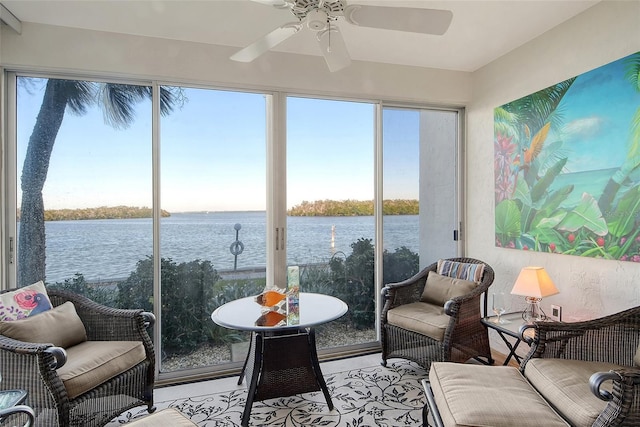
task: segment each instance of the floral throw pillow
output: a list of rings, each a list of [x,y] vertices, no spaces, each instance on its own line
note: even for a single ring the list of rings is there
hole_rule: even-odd
[[[36,283],[13,291],[0,294],[0,321],[11,321],[26,318],[53,308],[48,296],[43,282],[40,281]]]

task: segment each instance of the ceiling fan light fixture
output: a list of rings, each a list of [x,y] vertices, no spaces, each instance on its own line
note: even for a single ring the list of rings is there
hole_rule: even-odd
[[[307,14],[307,25],[309,29],[316,31],[320,31],[326,29],[328,25],[329,17],[326,11],[318,9],[314,9]]]

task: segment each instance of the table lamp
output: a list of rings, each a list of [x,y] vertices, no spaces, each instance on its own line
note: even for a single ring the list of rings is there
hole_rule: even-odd
[[[514,284],[511,294],[525,296],[527,306],[522,315],[523,319],[528,322],[533,321],[545,320],[546,316],[540,307],[541,298],[559,293],[549,275],[543,267],[528,266],[522,269]]]

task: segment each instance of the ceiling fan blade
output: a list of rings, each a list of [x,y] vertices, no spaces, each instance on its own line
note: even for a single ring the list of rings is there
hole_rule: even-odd
[[[351,59],[343,38],[337,26],[331,26],[327,29],[317,33],[317,38],[323,55],[330,71],[334,72],[344,68],[351,64]]]
[[[284,25],[272,31],[253,43],[232,55],[230,59],[235,61],[244,62],[251,62],[269,50],[273,48],[297,32],[301,29],[301,24],[298,22],[292,22]]]
[[[284,8],[289,7],[289,4],[284,0],[251,0],[251,1],[262,4],[276,7],[277,8]]]
[[[449,27],[453,16],[452,12],[448,10],[443,10],[416,8],[386,7],[362,5],[348,5],[344,11],[345,19],[352,24],[367,27],[428,34],[441,35],[445,33]]]

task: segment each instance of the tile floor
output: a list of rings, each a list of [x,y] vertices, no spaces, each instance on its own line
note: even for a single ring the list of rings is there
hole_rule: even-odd
[[[155,388],[154,399],[157,402],[185,397],[202,395],[209,393],[213,390],[225,390],[244,389],[246,384],[237,385],[238,376],[235,376],[218,379],[164,387]],[[380,352],[374,354],[331,361],[323,362],[320,365],[323,375],[327,375],[338,372],[342,372],[363,367],[379,366],[381,359]]]

